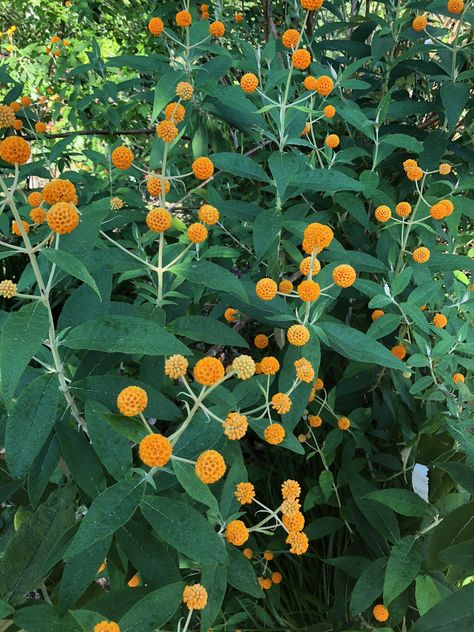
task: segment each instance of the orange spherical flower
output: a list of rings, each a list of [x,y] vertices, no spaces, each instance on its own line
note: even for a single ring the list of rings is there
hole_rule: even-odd
[[[210,17],[208,12],[206,11],[204,12],[202,12],[201,19],[204,20],[208,20],[209,18]]]
[[[312,91],[316,91],[318,83],[316,78],[310,75],[309,75],[304,79],[303,84],[306,90]]]
[[[248,530],[243,521],[239,520],[231,520],[226,527],[225,534],[226,540],[230,543],[236,546],[240,546],[246,542],[249,538],[249,534]]]
[[[310,254],[315,250],[319,252],[330,245],[334,236],[332,229],[326,225],[318,223],[311,223],[306,228],[304,232],[304,238],[307,248],[305,248],[305,253]]]
[[[200,455],[196,461],[195,466],[195,473],[201,481],[207,484],[211,484],[216,482],[224,476],[226,469],[226,465],[224,459],[220,453],[215,450],[207,450],[200,454]]]
[[[450,200],[444,199],[445,200],[440,200],[438,204],[440,205],[444,208],[445,216],[447,217],[451,215],[454,210],[454,205]]]
[[[11,229],[13,234],[19,237],[23,236],[22,235],[20,228],[16,220],[12,221]],[[26,233],[28,233],[30,228],[28,223],[24,220],[20,220],[23,226]]]
[[[264,438],[269,444],[273,445],[277,445],[281,443],[284,439],[286,434],[284,428],[281,424],[277,423],[271,423],[265,428],[264,433]]]
[[[416,32],[420,32],[424,31],[428,23],[427,19],[425,15],[419,15],[421,16],[416,16],[412,22],[412,27]]]
[[[317,85],[316,90],[320,96],[327,96],[331,93],[334,88],[334,83],[330,76],[325,75],[321,75],[317,80]]]
[[[117,398],[117,406],[122,415],[129,417],[138,415],[144,411],[148,403],[148,397],[146,391],[140,387],[134,386],[128,386],[120,392]]]
[[[306,257],[300,262],[299,269],[304,276],[308,276],[310,274],[311,262],[311,257]],[[311,273],[312,277],[319,273],[321,269],[321,265],[319,261],[314,257]]]
[[[308,135],[311,130],[311,124],[308,122],[307,122],[304,127],[300,135],[303,136]]]
[[[311,56],[309,52],[305,49],[298,49],[293,52],[292,57],[292,63],[293,67],[299,70],[304,70],[310,66],[311,62]]]
[[[94,632],[120,632],[120,628],[118,624],[116,622],[105,620],[95,624],[93,631]]]
[[[29,96],[25,95],[23,96],[22,96],[20,100],[23,106],[30,106],[32,102],[32,100]]]
[[[259,584],[262,589],[264,590],[268,590],[271,588],[272,584],[272,582],[270,578],[265,578],[261,576],[259,576],[258,579]]]
[[[296,48],[299,40],[299,32],[295,29],[287,29],[283,34],[281,38],[282,43],[284,47],[289,49],[292,48]],[[310,87],[306,89],[311,89]],[[306,83],[305,86],[306,88]]]
[[[298,380],[308,383],[311,383],[314,379],[315,374],[314,369],[312,365],[309,361],[304,358],[300,358],[294,362],[296,372],[296,376]]]
[[[309,415],[308,418],[308,422],[311,427],[316,428],[321,426],[322,424],[322,419],[320,416],[316,415]]]
[[[451,165],[447,163],[441,163],[439,166],[438,172],[442,175],[447,175],[451,173],[452,169]]]
[[[294,531],[299,532],[303,530],[305,524],[305,520],[304,515],[299,511],[297,511],[290,516],[286,514],[283,515],[282,520],[284,526],[289,532]]]
[[[35,207],[40,205],[43,200],[43,196],[41,192],[37,191],[33,192],[31,192],[28,196],[28,202],[31,206]]]
[[[288,535],[286,539],[286,543],[290,544],[290,553],[297,555],[305,554],[308,549],[309,543],[307,536],[301,531],[291,531]]]
[[[22,106],[20,103],[16,102],[11,102],[9,105],[9,106],[13,111],[15,113],[19,112],[22,108]]]
[[[372,312],[371,317],[372,321],[374,321],[381,317],[385,315],[385,313],[384,311],[380,309],[377,309]]]
[[[447,6],[448,12],[454,14],[459,14],[463,12],[464,8],[464,4],[463,0],[449,0]]]
[[[209,6],[206,4],[204,3],[200,5],[201,12],[208,12]]]
[[[233,308],[227,308],[224,313],[224,317],[227,322],[231,323],[236,322],[236,321],[238,317],[238,310]]]
[[[246,355],[240,355],[234,359],[232,363],[232,367],[233,371],[235,371],[237,378],[244,380],[251,378],[255,373],[255,362],[250,356]]]
[[[282,483],[281,488],[282,497],[285,499],[290,498],[299,498],[301,494],[301,489],[300,484],[296,481],[291,479],[287,479]]]
[[[8,279],[6,279],[0,282],[0,296],[6,299],[10,299],[16,296],[17,289],[17,285],[12,281]]]
[[[186,112],[185,108],[181,104],[177,102],[171,102],[166,106],[164,110],[165,118],[177,124],[181,123],[184,120]]]
[[[206,588],[198,583],[197,584],[189,585],[184,588],[182,600],[189,610],[201,610],[205,608],[207,604],[208,600],[208,594]]]
[[[212,386],[224,377],[225,373],[224,367],[221,361],[216,358],[210,357],[204,357],[197,362],[194,368],[193,375],[194,373],[194,378],[199,384],[207,386]]]
[[[224,24],[220,21],[216,21],[212,23],[211,23],[209,27],[209,32],[213,37],[218,38],[222,37],[225,33],[225,28]]]
[[[288,341],[291,345],[298,346],[303,346],[309,341],[310,337],[310,333],[308,329],[303,325],[291,325],[287,332],[287,337]]]
[[[261,299],[266,301],[270,301],[276,296],[277,292],[277,284],[272,279],[268,278],[262,278],[257,282],[256,287],[256,295]]]
[[[163,32],[164,28],[164,24],[161,18],[157,17],[152,17],[149,22],[148,25],[148,29],[152,36],[158,36]]]
[[[190,26],[192,22],[192,18],[191,13],[185,10],[182,10],[177,13],[175,18],[176,22],[176,25],[180,27],[188,27]]]
[[[374,606],[373,611],[373,615],[376,621],[380,622],[384,622],[388,620],[389,616],[389,614],[388,610],[385,606],[381,604],[378,604]]]
[[[323,3],[323,0],[301,0],[301,5],[303,9],[305,9],[309,11],[314,11],[320,9]]]
[[[292,406],[292,402],[289,396],[283,393],[279,392],[272,396],[271,403],[271,407],[277,412],[281,415],[288,413]]]
[[[200,180],[207,180],[213,175],[214,171],[214,166],[212,162],[209,158],[205,157],[199,157],[193,162],[192,166],[192,170],[196,178]]]
[[[271,356],[267,356],[262,359],[259,364],[260,373],[266,375],[274,375],[278,372],[280,368],[280,364],[276,357]]]
[[[174,124],[174,123],[168,120],[160,122],[156,127],[156,133],[158,137],[162,140],[167,143],[171,143],[175,139],[178,134],[178,128]]]
[[[252,73],[245,73],[242,77],[240,81],[240,85],[243,91],[250,94],[254,92],[257,88],[259,83],[258,79],[256,75]]]
[[[170,184],[169,180],[163,178],[152,176],[147,179],[146,184],[147,190],[149,194],[153,197],[159,197],[162,193],[162,182],[164,179],[164,189],[167,194],[170,190]]]
[[[52,180],[44,185],[42,193],[45,201],[49,204],[52,205],[58,202],[70,202],[77,203],[77,194],[76,189],[73,183],[66,179],[61,179],[57,178]]]
[[[325,141],[325,145],[330,148],[333,149],[337,148],[339,146],[340,142],[339,136],[336,134],[331,134],[326,137]]]
[[[416,181],[420,180],[423,176],[423,170],[419,167],[415,167],[406,171],[407,178],[411,181]]]
[[[149,229],[154,232],[158,233],[162,233],[171,227],[173,222],[171,214],[166,209],[162,208],[156,208],[151,210],[147,214],[146,219],[146,223]]]
[[[403,201],[403,202],[398,203],[395,208],[395,211],[398,216],[402,217],[406,217],[410,215],[412,211],[412,206],[407,202]]]
[[[79,225],[79,214],[76,208],[71,204],[67,202],[56,202],[49,210],[46,218],[48,225],[53,232],[60,234],[67,234],[73,231]]]
[[[192,97],[194,92],[194,88],[190,83],[186,82],[179,82],[176,87],[176,94],[181,100],[185,101],[189,101]]]
[[[251,559],[253,558],[253,550],[249,548],[245,548],[242,552],[245,557],[250,560]]]
[[[460,373],[454,373],[452,377],[454,384],[458,384],[460,382],[464,383],[465,379],[464,375]]]
[[[111,158],[112,162],[115,167],[121,170],[127,170],[132,165],[134,158],[134,154],[128,147],[124,146],[119,146],[112,151]]]
[[[302,300],[310,302],[314,301],[318,299],[320,294],[320,287],[318,283],[312,280],[303,280],[298,286],[297,290],[299,295]]]
[[[15,121],[15,113],[12,107],[7,105],[0,105],[0,128],[8,128],[12,127]]]
[[[443,204],[437,203],[432,206],[431,207],[429,211],[431,217],[436,220],[440,220],[444,218],[446,216],[445,213],[445,208]]]
[[[255,489],[253,484],[249,482],[242,482],[236,485],[236,489],[234,495],[238,501],[242,505],[247,504],[251,504],[255,496]]]
[[[35,224],[39,224],[43,223],[46,219],[47,215],[46,211],[43,208],[39,207],[35,207],[30,211],[29,215],[32,220]]]
[[[139,457],[144,464],[150,467],[162,467],[168,463],[171,458],[172,452],[172,445],[168,438],[160,434],[148,434],[139,442]]]
[[[23,127],[23,121],[19,119],[16,119],[13,123],[13,127],[16,131],[20,131]]]
[[[254,344],[256,348],[260,349],[264,349],[268,347],[269,343],[269,338],[264,334],[257,334],[254,339]]]
[[[340,419],[339,417],[337,424],[339,429],[343,430],[344,431],[349,429],[350,427],[350,420],[346,417],[341,417]]]
[[[209,204],[203,204],[198,211],[198,218],[204,223],[210,225],[215,225],[219,220],[220,215],[218,210],[213,206]]]
[[[336,108],[332,105],[326,105],[323,110],[324,116],[326,116],[328,118],[334,118],[334,117],[336,114]]]
[[[293,283],[289,280],[284,279],[279,282],[278,287],[278,291],[283,294],[290,294],[293,290]]]
[[[345,288],[349,287],[353,285],[356,279],[356,272],[352,266],[346,264],[342,264],[333,269],[332,276],[334,282],[338,287]]]
[[[392,347],[390,351],[394,356],[400,360],[402,360],[406,357],[407,351],[406,347],[404,345],[400,344]]]
[[[179,354],[175,354],[167,358],[165,361],[164,371],[167,376],[172,379],[178,379],[185,376],[189,365],[188,361],[183,355]]]
[[[198,244],[203,242],[207,239],[208,235],[208,230],[203,224],[199,223],[193,223],[188,227],[187,231],[187,235],[191,242]]]
[[[241,23],[243,21],[244,17],[241,13],[235,13],[234,15],[234,19],[236,23]]]
[[[26,163],[30,156],[31,152],[29,143],[20,136],[8,136],[0,142],[0,155],[1,159],[8,163],[22,165]]]
[[[283,578],[281,573],[276,571],[272,573],[271,577],[271,581],[275,584],[279,584],[281,583]]]
[[[447,317],[443,314],[436,314],[433,319],[433,325],[438,328],[445,328],[448,322],[448,321]]]
[[[236,412],[230,412],[227,416],[223,424],[224,433],[229,440],[239,440],[245,436],[248,428],[248,424],[247,417]]]
[[[301,509],[301,505],[298,498],[285,498],[280,507],[280,511],[281,511],[283,515],[293,516]]]
[[[391,217],[391,211],[389,207],[385,205],[379,205],[375,210],[375,214],[374,212],[375,217],[379,222],[384,223],[388,221]]]
[[[427,248],[422,246],[415,249],[412,254],[412,257],[415,262],[418,263],[422,264],[427,262],[430,258],[430,250]]]
[[[141,582],[140,575],[138,574],[133,575],[131,578],[127,583],[127,585],[131,588],[135,588],[140,586]]]
[[[268,561],[270,561],[274,559],[274,555],[272,551],[268,550],[267,550],[263,552],[263,558]]]

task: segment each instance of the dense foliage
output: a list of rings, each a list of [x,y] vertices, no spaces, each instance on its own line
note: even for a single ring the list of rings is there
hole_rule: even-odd
[[[0,630],[35,632],[272,631],[468,632],[474,628],[474,478],[472,320],[473,119],[470,103],[473,10],[471,1],[354,2],[311,0],[218,1],[210,3],[131,0],[0,0],[0,323],[0,434],[2,439],[0,545]]]

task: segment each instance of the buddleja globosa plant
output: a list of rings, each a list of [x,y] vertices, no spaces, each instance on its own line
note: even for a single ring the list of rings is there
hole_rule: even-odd
[[[472,117],[469,108],[471,3],[458,0],[383,5],[305,0],[199,4],[135,2],[129,47],[122,28],[97,38],[88,23],[99,9],[91,2],[63,2],[56,31],[34,49],[22,43],[22,24],[9,25],[1,41],[3,47],[0,163],[1,426],[3,439],[0,594],[0,630],[91,632],[254,630],[461,632],[473,629],[474,455],[470,376],[473,366],[470,227],[474,206],[470,198]],[[103,3],[104,21],[113,25],[114,5]]]

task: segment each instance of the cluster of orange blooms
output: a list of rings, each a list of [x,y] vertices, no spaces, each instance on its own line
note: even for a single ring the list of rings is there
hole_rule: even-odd
[[[461,14],[464,10],[464,0],[449,0],[446,7],[448,12],[455,15]],[[418,15],[413,19],[412,24],[412,28],[417,32],[424,32],[428,24],[428,20],[426,15]]]
[[[61,55],[61,48],[68,47],[70,43],[69,40],[65,39],[62,40],[59,36],[56,35],[51,38],[51,46],[46,46],[46,53],[51,54],[56,58]]]
[[[255,554],[251,548],[248,547],[243,550],[243,555],[249,560],[256,559],[259,563],[263,563],[264,565],[263,575],[257,577],[260,587],[264,590],[269,590],[274,585],[278,585],[283,581],[283,577],[281,573],[277,571],[272,572],[269,568],[268,562],[272,561],[274,558],[274,553],[269,550],[265,550],[262,554],[261,558]]]

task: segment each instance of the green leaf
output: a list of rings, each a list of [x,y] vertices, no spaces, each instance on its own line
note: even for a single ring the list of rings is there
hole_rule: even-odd
[[[217,290],[223,293],[235,296],[247,302],[247,294],[240,280],[225,268],[208,261],[200,260],[202,261],[189,261],[172,266],[172,272],[177,276],[190,282],[205,286],[213,290]],[[182,353],[175,350],[173,353]]]
[[[173,335],[152,321],[129,316],[112,315],[96,320],[87,321],[71,330],[62,342],[64,346],[74,349],[83,349],[100,351],[109,353],[118,352],[137,355],[170,355],[174,353],[190,355],[190,350]]]
[[[174,614],[182,601],[183,588],[184,586],[182,582],[178,582],[159,588],[144,597],[135,604],[119,621],[120,632],[153,632],[158,628],[168,622]]]
[[[241,550],[231,545],[227,545],[227,550],[229,561],[227,568],[228,577],[227,578],[229,584],[238,590],[246,593],[256,598],[263,598],[263,592],[259,585],[255,571],[251,563],[243,554]]]
[[[132,520],[118,531],[116,535],[122,549],[134,567],[140,574],[143,580],[152,582],[157,588],[180,580],[180,576],[177,559],[175,560],[167,546],[163,544],[160,540],[142,524],[136,521]]]
[[[270,179],[261,166],[250,157],[235,153],[226,152],[211,155],[211,159],[216,168],[236,176],[269,183]]]
[[[405,489],[401,489],[389,488],[391,489],[378,490],[367,494],[367,498],[382,503],[400,515],[412,517],[424,517],[432,515],[434,513],[430,505],[421,499],[417,494]]]
[[[297,159],[291,155],[278,152],[273,152],[269,158],[268,162],[277,190],[279,197],[283,198],[286,190],[292,179],[297,173],[299,167]]]
[[[323,493],[325,500],[327,501],[331,495],[333,491],[333,476],[331,471],[327,470],[323,470],[319,477],[319,484]]]
[[[361,191],[362,187],[361,183],[334,168],[330,170],[324,169],[316,169],[298,174],[291,180],[291,185],[305,190],[314,191],[319,191],[329,193],[335,193],[341,191]]]
[[[451,81],[444,81],[441,86],[440,91],[441,99],[446,116],[449,128],[454,128],[458,121],[467,103],[469,96],[469,85],[457,82],[456,84]]]
[[[266,254],[272,245],[279,236],[282,228],[283,218],[281,212],[276,209],[271,208],[264,211],[258,215],[253,225],[253,242],[256,255],[261,258]]]
[[[130,520],[143,497],[145,485],[142,480],[122,481],[115,484],[97,497],[94,501],[80,524],[79,528],[65,554],[65,559],[69,559],[87,549],[93,544],[111,535]]]
[[[415,587],[415,598],[417,607],[420,615],[423,615],[435,605],[439,602],[442,597],[439,586],[431,576],[427,575],[420,575],[416,578]]]
[[[406,288],[410,281],[412,276],[413,271],[412,268],[407,268],[395,276],[391,283],[391,288],[392,296],[396,296],[402,292]]]
[[[474,538],[448,547],[438,553],[439,559],[449,564],[449,565],[464,569],[469,572],[474,572]]]
[[[41,301],[35,301],[24,306],[19,310],[10,314],[2,327],[0,346],[0,371],[2,386],[2,392],[7,406],[14,393],[20,378],[32,357],[40,350],[42,343],[48,336],[49,321],[47,309]]]
[[[415,153],[421,153],[423,150],[423,144],[413,137],[406,134],[395,133],[393,134],[387,134],[383,135],[380,139],[381,143],[383,143],[400,148],[406,149],[407,151]]]
[[[52,492],[46,501],[40,505],[36,511],[29,514],[10,538],[3,554],[0,570],[0,596],[7,600],[17,597],[23,597],[25,593],[37,588],[49,570],[45,564],[52,548],[63,533],[73,524],[75,507],[74,498],[75,494],[73,488],[65,487]]]
[[[26,632],[56,632],[62,629],[62,623],[58,614],[52,605],[42,603],[37,605],[22,608],[16,612],[13,618],[15,625]]]
[[[178,82],[182,80],[183,76],[183,73],[170,72],[163,74],[163,75],[156,84],[151,118],[152,124],[159,115],[166,104],[171,101],[176,94],[175,92]]]
[[[474,501],[471,502],[461,505],[449,513],[438,526],[431,531],[428,541],[427,562],[429,568],[436,569],[444,569],[449,565],[438,556],[440,552],[452,546],[474,539]]]
[[[39,377],[28,385],[23,391],[11,410],[7,420],[5,443],[6,458],[9,471],[14,478],[21,479],[25,477],[37,456],[46,442],[55,424],[59,395],[59,386],[56,374],[50,373]]]
[[[367,331],[367,336],[375,338],[373,339],[378,339],[388,335],[394,331],[399,325],[401,321],[401,315],[397,314],[384,314],[384,315],[376,319],[371,325]]]
[[[450,462],[448,463],[436,463],[435,467],[445,471],[451,476],[451,478],[472,495],[474,496],[474,473],[472,467],[469,466],[463,463]]]
[[[187,338],[191,340],[204,343],[240,347],[248,348],[248,343],[230,326],[221,322],[205,316],[181,316],[168,325],[169,330],[176,335]]]
[[[409,632],[471,632],[474,627],[474,610],[472,606],[474,598],[474,583],[471,582],[459,590],[446,597],[433,606],[429,611],[416,621]]]
[[[219,565],[212,566],[202,566],[201,582],[208,592],[208,601],[206,606],[201,613],[201,632],[207,632],[213,624],[217,617],[221,609],[226,591],[227,585],[227,567]]]
[[[369,336],[357,330],[342,324],[330,322],[321,322],[317,325],[323,332],[329,341],[331,348],[341,355],[350,359],[403,371],[405,368],[404,364],[399,360],[385,347],[381,344],[375,341]]]
[[[354,615],[361,613],[372,605],[375,600],[379,597],[382,592],[386,562],[386,558],[378,558],[363,570],[353,589],[350,601],[350,612]]]
[[[217,500],[210,490],[208,486],[200,480],[197,476],[193,465],[185,462],[174,459],[173,462],[173,469],[180,484],[190,497],[199,502],[207,506],[217,514],[219,513],[219,508]]]
[[[422,542],[414,536],[407,536],[395,544],[392,548],[387,565],[385,576],[383,593],[384,597],[384,602],[387,606],[402,593],[407,588],[408,588],[418,574],[423,560]]]
[[[214,530],[206,519],[194,508],[180,501],[160,496],[147,496],[142,504],[142,512],[160,538],[179,551],[193,560],[206,564],[217,564],[222,563],[227,559],[223,540]]]
[[[12,613],[14,612],[14,608],[7,603],[3,601],[0,601],[0,619],[5,619],[9,618]]]
[[[132,458],[130,444],[126,438],[117,435],[110,425],[106,416],[109,412],[104,406],[97,402],[87,399],[85,409],[85,416],[89,435],[92,446],[96,452],[104,466],[116,480],[120,480],[129,476],[130,469],[132,466]]]
[[[63,250],[48,249],[44,249],[40,251],[49,261],[64,271],[87,284],[101,298],[99,290],[94,279],[85,266],[77,257]]]

